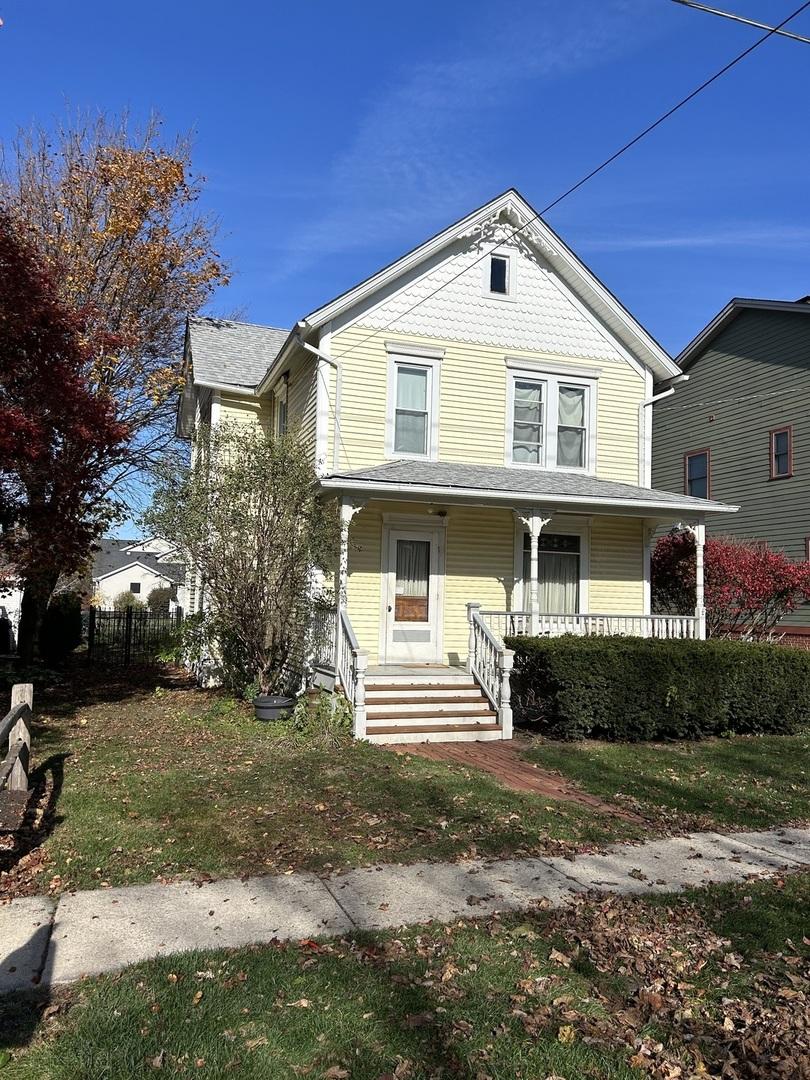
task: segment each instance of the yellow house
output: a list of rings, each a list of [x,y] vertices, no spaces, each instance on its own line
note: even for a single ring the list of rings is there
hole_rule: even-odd
[[[356,736],[378,741],[511,738],[508,634],[615,633],[702,638],[702,551],[705,517],[734,507],[650,488],[653,384],[683,378],[668,355],[514,189],[509,190],[300,321],[289,331],[207,318],[190,318],[186,342],[187,383],[180,409],[180,431],[190,437],[201,422],[242,421],[282,431],[295,426],[311,450],[324,495],[340,499],[343,538],[335,617],[321,662],[337,667],[338,680],[354,708]],[[651,539],[656,528],[678,522],[694,526],[698,553],[698,610],[675,617],[651,615],[649,573]]]

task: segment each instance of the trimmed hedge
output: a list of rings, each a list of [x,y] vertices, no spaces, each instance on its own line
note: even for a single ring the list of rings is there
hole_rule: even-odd
[[[720,734],[790,734],[810,721],[810,653],[779,645],[720,640],[700,641],[566,635],[558,638],[508,637],[506,645],[515,652],[511,699],[518,719],[539,722],[545,733],[557,738],[572,739],[591,737],[610,740],[691,739]]]

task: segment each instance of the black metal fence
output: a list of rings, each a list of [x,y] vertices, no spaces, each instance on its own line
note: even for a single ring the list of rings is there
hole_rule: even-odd
[[[128,608],[120,611],[90,608],[88,622],[88,657],[90,661],[121,665],[152,663],[157,659],[160,652],[167,647],[182,625],[183,613],[179,607],[173,614],[165,614]]]

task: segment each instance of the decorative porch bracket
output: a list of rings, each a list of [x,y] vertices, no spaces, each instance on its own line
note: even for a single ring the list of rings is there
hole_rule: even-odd
[[[538,509],[515,509],[514,514],[518,522],[528,531],[530,538],[530,632],[532,636],[538,636],[540,625],[539,582],[539,539],[541,531],[551,522],[551,511]]]

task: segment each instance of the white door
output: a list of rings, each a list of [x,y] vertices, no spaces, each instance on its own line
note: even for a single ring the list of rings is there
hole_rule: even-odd
[[[387,547],[387,567],[383,577],[386,594],[385,613],[385,663],[433,663],[441,661],[442,593],[442,537],[439,529],[413,527],[390,529]]]

